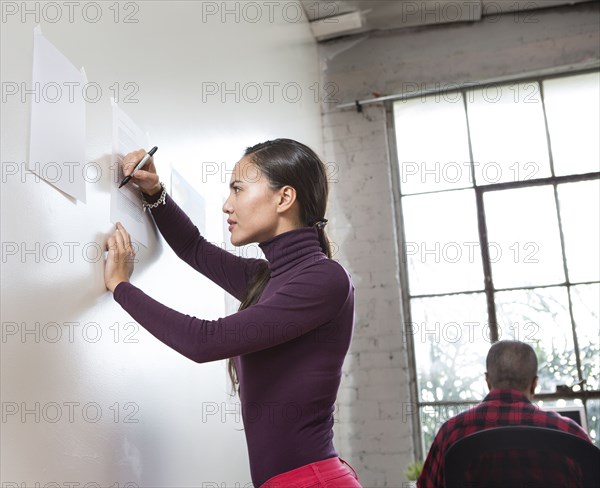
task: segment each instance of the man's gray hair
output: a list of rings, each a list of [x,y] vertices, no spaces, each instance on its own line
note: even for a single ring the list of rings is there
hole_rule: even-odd
[[[515,389],[521,391],[526,391],[530,386],[537,373],[538,362],[535,352],[531,346],[523,342],[504,340],[495,343],[491,346],[486,359],[486,367],[490,383],[493,388],[506,389]]]

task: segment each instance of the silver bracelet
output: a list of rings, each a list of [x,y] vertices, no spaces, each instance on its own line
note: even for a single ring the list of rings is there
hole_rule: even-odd
[[[142,194],[142,200],[143,210],[146,211],[146,209],[152,209],[156,208],[160,205],[163,204],[162,205],[166,204],[166,189],[165,185],[161,181],[160,185],[162,189],[162,191],[160,197],[155,203],[151,204],[147,203],[145,200],[143,193]]]

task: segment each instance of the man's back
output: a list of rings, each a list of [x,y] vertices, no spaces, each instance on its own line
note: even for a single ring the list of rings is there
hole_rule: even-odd
[[[530,402],[524,394],[516,390],[504,389],[493,389],[480,404],[448,420],[440,429],[432,445],[417,485],[424,488],[435,487],[444,487],[444,457],[447,450],[454,442],[472,433],[489,428],[513,425],[527,425],[557,429],[577,436],[589,442],[589,436],[573,421],[556,413],[542,410]],[[527,472],[531,483],[526,486],[545,486],[550,481],[561,486],[577,486],[580,475],[578,468],[567,460],[557,457],[553,463],[554,469],[541,471],[534,468],[540,465],[538,454],[519,450],[518,445],[515,450],[507,453],[482,456],[470,469],[468,473],[470,480],[486,478],[485,486],[518,486],[516,479],[512,478],[513,474]],[[507,460],[512,470],[503,469]]]

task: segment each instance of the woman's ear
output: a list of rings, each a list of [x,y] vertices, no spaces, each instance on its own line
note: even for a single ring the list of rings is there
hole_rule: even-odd
[[[278,199],[279,197],[277,212],[281,213],[286,211],[292,207],[297,198],[296,191],[292,186],[286,185],[281,188],[278,193]]]

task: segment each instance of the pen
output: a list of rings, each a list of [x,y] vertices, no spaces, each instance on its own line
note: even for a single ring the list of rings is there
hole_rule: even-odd
[[[133,174],[142,168],[150,157],[152,157],[159,147],[155,146],[154,146],[143,158],[136,166],[132,172],[127,176],[123,179],[118,188],[120,188],[128,183],[131,178],[132,178]]]

